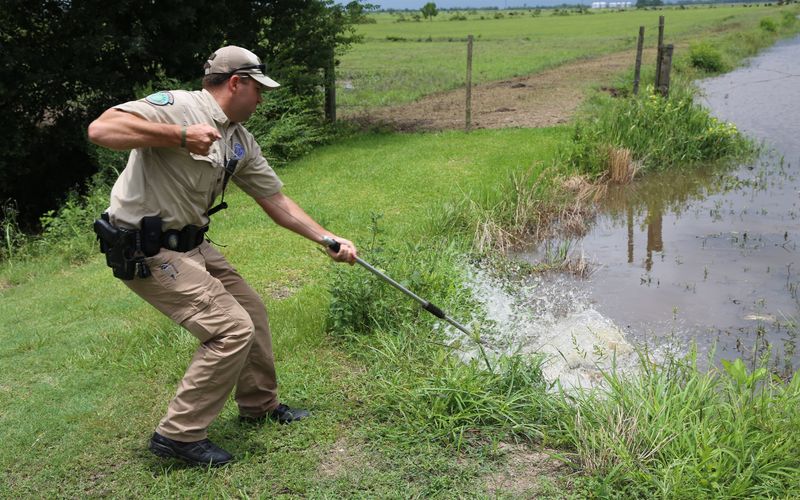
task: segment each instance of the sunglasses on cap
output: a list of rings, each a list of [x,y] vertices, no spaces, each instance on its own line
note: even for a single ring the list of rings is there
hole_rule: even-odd
[[[255,65],[248,65],[240,67],[234,70],[229,72],[228,74],[232,75],[238,73],[236,72],[243,71],[253,69],[257,69],[263,74],[265,74],[266,69],[266,65],[264,64],[257,64]]]

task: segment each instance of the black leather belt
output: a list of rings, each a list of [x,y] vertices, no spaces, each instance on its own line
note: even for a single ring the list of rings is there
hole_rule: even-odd
[[[204,236],[208,229],[208,226],[202,226],[188,225],[180,230],[173,229],[162,232],[161,237],[161,246],[170,250],[181,252],[187,252],[199,246],[204,241]]]

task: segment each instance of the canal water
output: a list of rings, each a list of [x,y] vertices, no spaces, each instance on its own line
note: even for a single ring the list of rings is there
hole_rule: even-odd
[[[592,229],[581,239],[568,242],[572,258],[583,258],[590,263],[591,275],[583,279],[554,275],[516,281],[479,268],[473,271],[473,291],[487,306],[489,319],[496,327],[485,341],[496,352],[544,352],[550,356],[545,373],[567,385],[589,385],[601,378],[600,371],[614,364],[622,370],[634,368],[644,347],[655,360],[686,353],[696,345],[701,362],[740,358],[752,363],[768,354],[773,371],[789,376],[800,362],[797,346],[800,317],[800,66],[800,37],[782,42],[752,59],[747,66],[720,77],[697,82],[702,90],[701,102],[719,119],[735,123],[739,129],[764,145],[764,152],[757,160],[731,169],[707,168],[651,176],[630,186],[610,192]],[[544,251],[542,246],[519,254],[524,260],[539,261]],[[547,242],[551,248],[564,242]]]

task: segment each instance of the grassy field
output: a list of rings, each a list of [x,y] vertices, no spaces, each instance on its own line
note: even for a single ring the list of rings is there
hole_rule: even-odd
[[[464,86],[466,69],[466,35],[474,35],[473,83],[481,83],[533,73],[571,61],[635,48],[639,26],[645,26],[645,43],[648,48],[656,45],[659,14],[665,16],[665,43],[686,43],[699,40],[711,40],[728,32],[755,27],[766,16],[779,22],[781,11],[794,7],[748,6],[740,6],[675,8],[660,10],[603,11],[581,15],[553,15],[553,10],[543,10],[541,16],[534,17],[527,11],[519,11],[519,15],[495,20],[489,12],[469,14],[466,21],[449,21],[451,13],[443,12],[432,21],[414,22],[396,22],[397,16],[385,13],[373,15],[378,23],[360,25],[359,30],[366,40],[342,56],[337,72],[337,101],[343,113],[364,108],[409,102],[431,93]]]
[[[647,364],[641,376],[625,379],[609,373],[607,392],[563,395],[548,392],[534,360],[493,360],[491,372],[478,363],[463,363],[437,343],[433,320],[396,291],[377,282],[362,269],[331,264],[311,243],[273,225],[253,202],[234,187],[226,199],[232,207],[216,216],[211,236],[264,300],[270,313],[283,401],[312,409],[313,418],[293,426],[239,424],[232,400],[210,429],[210,438],[236,455],[238,462],[219,470],[192,468],[154,457],[146,449],[147,439],[165,410],[197,342],[134,295],[112,277],[99,254],[77,262],[69,255],[92,242],[88,227],[74,229],[82,243],[49,249],[48,255],[0,262],[0,471],[0,497],[309,497],[316,498],[501,497],[653,497],[688,498],[795,497],[800,494],[800,435],[790,430],[800,427],[800,375],[787,383],[734,363],[724,369],[699,372],[691,359],[658,367]],[[393,276],[413,283],[416,291],[461,317],[469,303],[462,298],[453,257],[470,248],[472,217],[463,207],[478,206],[500,221],[517,207],[498,203],[515,197],[508,189],[511,174],[551,170],[572,146],[574,127],[418,134],[358,134],[319,149],[279,170],[287,192],[327,227],[369,248],[378,219],[384,253],[372,253]],[[368,328],[358,332],[353,322],[331,327],[331,317],[368,308]],[[647,113],[673,109],[670,101],[645,109]],[[346,300],[360,293],[363,304]]]
[[[562,396],[548,392],[536,360],[491,360],[491,372],[480,363],[463,363],[438,342],[433,319],[390,287],[383,286],[362,269],[333,264],[310,243],[272,224],[246,196],[234,188],[228,199],[232,208],[216,216],[212,237],[262,297],[269,308],[283,401],[312,409],[313,419],[289,426],[240,424],[231,400],[210,429],[210,438],[236,455],[238,462],[219,470],[192,468],[150,455],[146,441],[165,409],[195,347],[195,339],[135,296],[111,276],[98,254],[82,264],[64,265],[63,254],[0,264],[0,435],[4,446],[0,461],[0,497],[307,497],[316,498],[501,497],[651,497],[659,493],[680,498],[762,496],[785,497],[800,493],[797,433],[785,431],[800,425],[800,375],[788,385],[736,366],[729,373],[700,373],[689,364],[652,368],[633,380],[609,374],[610,391]],[[467,317],[463,302],[450,300],[460,293],[452,257],[469,247],[469,232],[438,233],[452,210],[442,207],[466,199],[482,199],[489,206],[506,197],[509,175],[533,168],[534,174],[550,168],[571,138],[572,129],[565,127],[424,134],[362,134],[319,149],[281,171],[286,191],[333,230],[354,239],[366,251],[373,234],[372,221],[380,214],[380,239],[392,258],[380,260],[387,271],[458,317]],[[329,314],[369,309],[367,327],[357,332],[350,321],[331,327]]]
[[[235,405],[230,403],[211,431],[211,437],[241,458],[238,464],[221,471],[183,468],[149,455],[145,444],[171,396],[194,349],[195,340],[115,281],[98,255],[86,265],[67,267],[40,258],[30,264],[3,265],[0,310],[0,426],[4,449],[0,459],[0,497],[113,496],[272,496],[277,494],[339,497],[359,490],[379,496],[431,493],[460,479],[467,481],[452,491],[481,492],[474,478],[487,472],[489,465],[457,454],[443,455],[440,447],[420,441],[407,443],[400,451],[367,436],[380,422],[362,408],[365,368],[342,352],[322,328],[327,309],[331,264],[312,244],[271,224],[251,200],[235,190],[228,201],[233,208],[218,215],[212,237],[228,247],[223,250],[265,300],[271,314],[279,373],[286,402],[308,406],[316,415],[307,424],[288,426],[243,427],[237,423]],[[287,192],[335,231],[361,242],[367,239],[371,212],[382,212],[386,240],[398,245],[425,240],[427,224],[442,203],[505,178],[509,172],[552,157],[569,132],[564,129],[390,136],[362,136],[319,150],[282,172]],[[349,451],[338,460],[335,455],[342,446]]]

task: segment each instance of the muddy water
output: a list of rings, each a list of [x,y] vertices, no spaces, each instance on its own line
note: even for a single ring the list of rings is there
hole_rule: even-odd
[[[575,244],[597,268],[586,284],[593,308],[616,323],[633,344],[668,345],[684,350],[694,340],[702,352],[717,344],[716,358],[750,357],[771,348],[773,366],[777,371],[791,372],[800,359],[796,347],[800,299],[800,178],[800,38],[783,42],[752,60],[748,66],[720,77],[699,82],[703,93],[702,101],[718,118],[735,123],[740,130],[764,143],[766,152],[758,160],[722,174],[706,168],[690,174],[672,172],[613,194],[602,215],[587,236]]]
[[[496,351],[519,350],[552,354],[547,374],[564,382],[585,385],[597,379],[596,366],[609,366],[609,353],[617,353],[617,363],[624,367],[637,364],[632,348],[645,345],[658,357],[686,353],[695,342],[702,358],[713,353],[713,360],[741,358],[751,361],[769,351],[774,371],[789,375],[800,363],[797,345],[800,316],[800,69],[800,38],[780,43],[751,61],[748,66],[720,77],[700,82],[703,102],[718,118],[735,123],[739,129],[765,144],[765,153],[754,162],[723,171],[712,168],[654,176],[627,188],[612,192],[587,236],[569,243],[572,259],[581,256],[591,263],[591,277],[579,280],[563,277],[538,279],[510,285],[479,270],[475,272],[473,288],[489,309],[489,317],[503,334],[490,335],[488,342]],[[546,251],[544,246],[520,254],[526,260],[539,262]],[[560,245],[550,241],[549,249]]]

